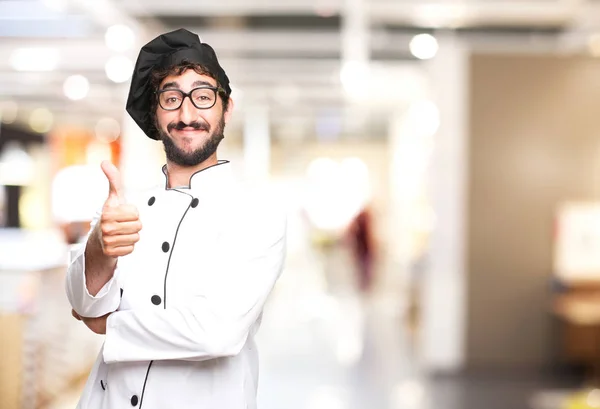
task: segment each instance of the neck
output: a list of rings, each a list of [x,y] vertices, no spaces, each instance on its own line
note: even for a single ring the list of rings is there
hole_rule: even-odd
[[[182,166],[174,163],[167,160],[167,172],[169,188],[180,187],[185,186],[189,187],[191,177],[194,173],[215,165],[218,163],[216,152],[213,155],[200,164],[193,166]]]

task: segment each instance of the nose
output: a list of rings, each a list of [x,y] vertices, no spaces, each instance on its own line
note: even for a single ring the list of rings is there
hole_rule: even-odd
[[[179,120],[185,124],[189,124],[196,120],[197,113],[197,109],[192,103],[188,96],[183,101],[181,106],[179,110]]]

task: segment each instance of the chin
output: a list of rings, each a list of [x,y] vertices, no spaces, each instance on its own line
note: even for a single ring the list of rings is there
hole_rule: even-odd
[[[178,146],[179,150],[187,154],[191,154],[203,148],[205,144],[204,143],[192,144],[187,144],[187,143],[182,146]]]

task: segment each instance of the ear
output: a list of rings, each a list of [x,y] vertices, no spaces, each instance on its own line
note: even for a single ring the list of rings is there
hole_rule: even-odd
[[[228,107],[227,111],[224,114],[224,120],[227,124],[232,114],[234,107],[234,102],[232,98],[229,98]]]

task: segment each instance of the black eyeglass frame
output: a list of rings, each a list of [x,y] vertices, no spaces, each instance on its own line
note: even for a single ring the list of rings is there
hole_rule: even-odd
[[[158,105],[165,111],[175,111],[181,108],[186,97],[188,97],[196,109],[210,109],[214,107],[217,101],[218,95],[226,91],[221,87],[202,86],[194,88],[187,93],[182,90],[174,88],[169,88],[157,91],[156,96]],[[215,97],[212,105],[204,107],[198,107],[191,96],[194,91],[199,89],[210,89],[215,93]],[[160,97],[161,93],[177,91],[182,95],[181,104],[176,108],[166,108],[162,106]]]

